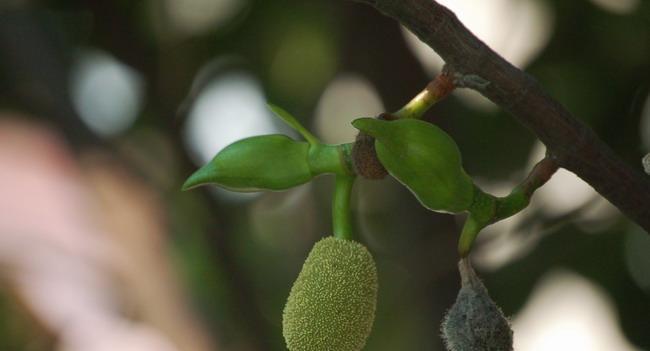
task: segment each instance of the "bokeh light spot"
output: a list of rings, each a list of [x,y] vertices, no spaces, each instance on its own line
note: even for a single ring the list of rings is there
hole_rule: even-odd
[[[636,350],[625,338],[621,331],[612,302],[603,290],[586,279],[576,274],[564,271],[560,272],[555,271],[544,277],[535,289],[524,308],[513,320],[514,340],[514,349],[520,351],[572,351],[576,350],[607,351],[611,350],[624,351]]]
[[[532,0],[442,0],[438,2],[453,11],[462,22],[466,26],[478,37],[484,41],[487,45],[517,67],[524,68],[537,56],[546,45],[550,39],[553,27],[553,15],[544,2]],[[407,43],[428,73],[432,76],[441,70],[444,63],[442,58],[413,34],[403,27],[403,33]],[[453,93],[475,108],[483,110],[489,110],[494,108],[493,104],[476,92],[461,89]]]
[[[592,3],[602,9],[612,13],[622,15],[631,13],[638,8],[640,4],[640,0],[591,0]]]
[[[334,78],[326,88],[319,101],[316,112],[316,126],[318,134],[325,143],[344,143],[353,141],[357,133],[356,129],[352,127],[351,123],[354,119],[362,117],[373,117],[384,111],[384,107],[376,90],[370,82],[357,74],[342,74]]]
[[[71,92],[74,105],[81,118],[91,130],[102,136],[112,136],[122,133],[133,124],[142,106],[144,87],[142,79],[138,73],[109,55],[99,51],[83,51],[79,56],[77,61],[72,70],[71,79]]]
[[[241,12],[248,4],[248,0],[165,0],[164,3],[166,15],[174,29],[181,34],[188,35],[200,34],[211,29],[221,27],[227,24],[230,20]]]
[[[251,75],[241,72],[230,72],[217,77],[205,86],[196,99],[191,109],[185,129],[185,138],[188,146],[195,156],[198,164],[202,165],[211,160],[221,149],[238,140],[255,135],[273,134],[278,132],[272,121],[260,84]]]

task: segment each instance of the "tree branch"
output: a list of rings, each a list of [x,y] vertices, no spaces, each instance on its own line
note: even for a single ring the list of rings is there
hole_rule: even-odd
[[[573,117],[561,104],[546,94],[534,78],[510,64],[469,31],[450,10],[432,0],[352,0],[370,5],[401,23],[437,52],[445,61],[448,67],[462,81],[480,81],[485,83],[471,86],[512,115],[539,138],[546,146],[548,151],[557,161],[560,166],[574,172],[629,217],[650,233],[650,178],[625,163],[582,122]]]

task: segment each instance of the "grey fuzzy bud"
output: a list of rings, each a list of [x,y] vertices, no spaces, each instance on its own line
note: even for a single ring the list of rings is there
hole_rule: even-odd
[[[648,153],[642,160],[642,165],[643,163],[644,170],[646,173],[646,174],[650,175],[650,153]]]
[[[442,324],[442,334],[449,351],[513,351],[513,333],[507,320],[500,309],[489,296],[487,290],[475,273],[470,264],[468,259],[464,258],[459,263],[459,268],[462,281],[462,285],[455,303],[448,312]]]

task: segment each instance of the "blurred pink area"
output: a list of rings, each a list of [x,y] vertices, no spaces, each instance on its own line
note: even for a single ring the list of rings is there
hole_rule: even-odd
[[[26,117],[0,113],[0,277],[14,289],[13,293],[41,325],[59,341],[56,349],[70,351],[131,350],[146,351],[215,350],[214,344],[190,310],[167,255],[165,215],[156,198],[156,193],[108,156],[101,154],[81,156],[82,162],[76,160],[56,131],[45,126],[27,121]]]

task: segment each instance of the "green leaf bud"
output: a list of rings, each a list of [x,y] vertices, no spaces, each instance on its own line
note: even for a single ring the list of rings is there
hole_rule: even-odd
[[[284,190],[304,183],[313,178],[308,159],[310,147],[308,143],[296,141],[284,135],[264,135],[243,139],[229,145],[220,152],[209,162],[189,177],[183,186],[184,190],[207,184],[214,184],[235,191],[244,192],[266,190]]]
[[[507,320],[500,309],[489,296],[487,290],[475,273],[467,259],[462,259],[459,264],[462,285],[455,303],[448,312],[442,324],[442,334],[449,351],[513,351],[513,333]]]
[[[471,179],[463,169],[460,152],[454,140],[442,130],[434,125],[423,121],[411,119],[402,119],[394,121],[388,121],[368,118],[354,120],[353,125],[358,129],[374,137],[375,141],[375,148],[379,159],[389,173],[408,188],[424,206],[434,211],[458,213],[467,210],[473,202],[475,187]]]
[[[312,145],[316,145],[320,144],[317,138],[310,132],[292,115],[287,111],[280,107],[276,105],[268,103],[268,106],[271,111],[291,128],[298,132],[304,137],[306,141]]]
[[[378,284],[376,267],[372,256],[364,246],[357,242],[332,237],[328,237],[316,243],[306,260],[299,275],[292,288],[283,313],[283,334],[289,351],[321,351],[325,350],[356,351],[363,348],[370,333],[374,319],[376,305]]]

